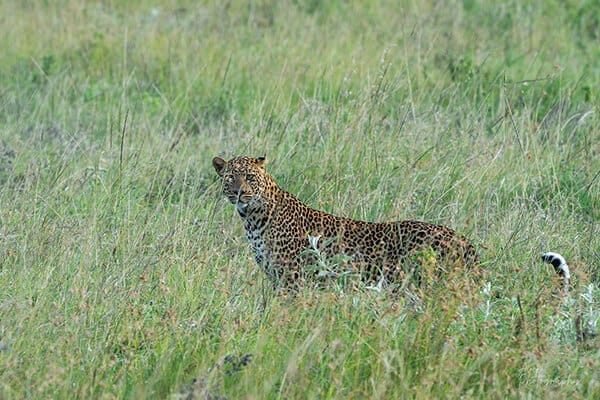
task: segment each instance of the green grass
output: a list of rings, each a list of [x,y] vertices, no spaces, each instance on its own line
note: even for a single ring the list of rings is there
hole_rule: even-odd
[[[67,0],[56,2],[0,2],[0,237],[0,398],[175,398],[183,392],[194,398],[255,398],[598,398],[600,394],[600,342],[595,336],[600,315],[600,94],[600,24],[597,0],[532,2],[328,1],[305,0],[241,2],[101,2],[90,4]],[[479,248],[488,276],[470,297],[455,280],[428,285],[417,308],[402,296],[349,289],[304,290],[294,298],[275,295],[252,260],[238,215],[222,198],[211,158],[267,154],[270,170],[282,186],[315,207],[345,216],[378,221],[415,218],[450,225],[470,237]],[[552,268],[538,261],[541,251],[563,253],[573,269],[575,286],[570,299],[560,300]],[[238,359],[251,353],[248,366]]]

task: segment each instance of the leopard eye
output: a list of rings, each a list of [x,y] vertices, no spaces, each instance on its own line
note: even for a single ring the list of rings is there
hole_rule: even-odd
[[[246,180],[249,182],[253,182],[257,180],[256,179],[255,175],[251,174],[249,174],[246,176]]]
[[[233,177],[232,176],[228,176],[226,177],[225,178],[225,182],[230,183],[233,181]]]

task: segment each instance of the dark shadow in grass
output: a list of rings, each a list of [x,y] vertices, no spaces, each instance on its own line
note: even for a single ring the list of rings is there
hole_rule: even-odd
[[[183,386],[175,398],[183,400],[226,400],[226,397],[218,393],[215,382],[215,378],[222,380],[223,377],[230,377],[240,372],[251,363],[253,356],[247,352],[246,354],[230,354],[225,356],[205,373],[193,379],[190,383]]]
[[[13,162],[15,158],[16,154],[14,150],[4,143],[0,141],[0,185],[2,185],[9,180],[13,173]]]

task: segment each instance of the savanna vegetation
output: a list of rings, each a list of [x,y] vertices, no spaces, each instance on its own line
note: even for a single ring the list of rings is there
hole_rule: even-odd
[[[0,398],[180,398],[195,399],[600,398],[600,227],[600,3],[596,0],[535,2],[368,0],[149,1],[0,1]],[[471,238],[480,251],[486,279],[468,290],[464,274],[427,282],[409,297],[336,281],[319,290],[309,285],[295,296],[276,295],[252,259],[235,209],[223,199],[210,159],[214,156],[267,155],[269,170],[283,187],[312,206],[340,215],[369,220],[418,219],[448,225]],[[558,251],[569,261],[574,277],[570,296],[560,296],[553,268],[540,262],[541,251]]]

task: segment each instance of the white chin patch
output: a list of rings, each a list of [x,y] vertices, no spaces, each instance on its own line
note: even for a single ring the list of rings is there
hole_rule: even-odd
[[[248,207],[248,204],[246,203],[237,202],[236,204],[236,208],[239,214],[240,213],[241,215],[245,215]]]

